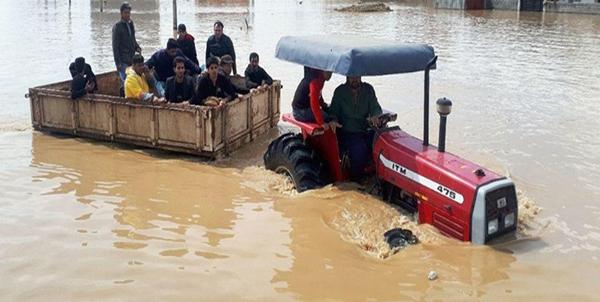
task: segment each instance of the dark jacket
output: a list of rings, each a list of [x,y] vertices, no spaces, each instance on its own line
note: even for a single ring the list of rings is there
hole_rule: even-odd
[[[268,74],[263,68],[259,66],[255,69],[249,64],[244,72],[246,83],[247,88],[255,88],[263,84],[263,80],[267,85],[272,85],[273,81],[271,77]]]
[[[134,26],[133,21],[127,23],[122,20],[114,24],[112,31],[112,44],[114,60],[116,65],[125,64],[129,66],[132,65],[132,58],[136,51],[140,49],[135,37],[135,30]]]
[[[294,96],[292,103],[292,108],[298,110],[306,109],[311,108],[310,85],[312,80],[317,79],[321,77],[321,72],[305,66],[304,71],[304,77],[298,85],[296,90]],[[319,98],[319,102],[323,108],[324,102],[321,95]]]
[[[87,94],[86,85],[87,82],[84,76],[80,74],[76,74],[73,78],[71,82],[71,99],[75,99],[85,95]]]
[[[231,56],[233,60],[233,66],[232,64],[233,73],[237,75],[236,61],[236,57],[234,48],[232,40],[226,35],[224,33],[218,41],[215,36],[211,35],[208,39],[206,45],[206,50],[205,59],[208,60],[208,58],[212,56],[221,57],[227,54]]]
[[[84,85],[84,87],[87,82],[92,82],[94,85],[94,91],[98,90],[97,89],[97,83],[95,75],[92,70],[90,65],[86,63],[84,66],[84,74],[83,76],[85,81]],[[69,66],[69,70],[73,78],[78,75],[78,73],[76,69],[75,62],[72,62]]]
[[[178,46],[185,55],[186,56],[193,62],[197,65],[199,65],[199,63],[196,50],[194,37],[190,34],[186,34],[185,36],[179,38],[178,41]]]
[[[309,85],[311,80],[311,76],[305,76],[300,82],[297,87],[293,98],[292,105],[293,110],[300,110],[310,108]]]
[[[238,85],[232,81],[231,80],[231,76],[225,73],[221,67],[219,67],[219,74],[220,74],[226,77],[232,84],[236,93],[244,95],[250,92],[250,89],[247,88],[245,84],[246,83],[241,83]]]
[[[166,82],[165,95],[166,100],[171,103],[180,103],[184,101],[187,101],[192,99],[194,95],[194,82],[192,76],[185,76],[183,83],[177,83],[175,76],[169,77]],[[178,84],[181,86],[177,89]]]
[[[169,77],[174,76],[173,63],[174,57],[169,56],[166,49],[161,49],[154,53],[146,63],[149,68],[155,68],[157,79],[157,81],[165,82]],[[192,74],[196,74],[201,72],[200,68],[188,58],[184,55],[182,51],[178,49],[176,55],[185,58],[185,66],[186,70],[191,72]]]
[[[201,105],[207,97],[214,96],[220,98],[228,98],[230,101],[236,97],[234,88],[230,80],[225,76],[221,74],[217,74],[216,86],[213,84],[208,75],[201,77],[199,81],[195,95],[191,103],[197,105]]]

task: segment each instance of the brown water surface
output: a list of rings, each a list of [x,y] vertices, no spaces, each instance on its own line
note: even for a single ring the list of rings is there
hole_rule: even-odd
[[[524,301],[597,301],[600,240],[600,148],[598,99],[600,94],[600,17],[499,11],[471,12],[437,10],[417,5],[393,4],[390,13],[350,14],[333,11],[344,1],[179,1],[179,19],[196,38],[200,55],[215,19],[222,20],[235,43],[239,66],[244,66],[250,51],[260,52],[262,65],[283,83],[282,110],[288,112],[293,91],[303,71],[298,66],[273,59],[276,41],[283,35],[328,33],[366,35],[389,40],[431,43],[440,57],[437,70],[432,72],[432,97],[449,96],[455,103],[449,122],[448,150],[480,163],[514,179],[520,191],[521,227],[515,241],[480,247],[446,238],[427,225],[417,225],[413,218],[348,184],[297,194],[292,192],[284,179],[263,169],[261,157],[268,143],[284,126],[227,159],[209,163],[187,156],[36,133],[30,127],[28,103],[22,98],[28,87],[68,79],[67,63],[83,55],[97,72],[113,69],[109,30],[118,17],[118,1],[109,1],[103,14],[95,1],[40,1],[0,2],[0,48],[6,60],[0,75],[0,234],[0,301],[110,300],[250,300],[254,301],[327,300]],[[375,86],[381,105],[399,113],[399,126],[421,137],[422,74],[364,78]],[[139,41],[147,57],[171,35],[171,1],[140,1],[131,1]],[[382,241],[383,231],[398,226],[413,230],[422,242],[393,254]],[[323,92],[327,99],[344,77],[334,75]],[[432,269],[439,273],[436,281],[426,279]]]

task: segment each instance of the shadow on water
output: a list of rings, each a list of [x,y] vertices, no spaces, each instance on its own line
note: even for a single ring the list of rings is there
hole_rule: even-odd
[[[46,209],[50,207],[73,217],[59,223],[62,230],[66,230],[72,241],[83,240],[81,248],[68,250],[69,254],[78,257],[90,250],[99,255],[81,266],[84,271],[91,261],[101,268],[104,278],[127,278],[128,282],[156,288],[168,284],[180,296],[192,296],[199,291],[223,300],[258,299],[265,296],[275,296],[271,283],[275,271],[288,269],[292,258],[289,249],[289,221],[273,208],[273,199],[250,190],[245,190],[240,184],[243,180],[238,168],[217,167],[188,156],[182,160],[177,154],[162,152],[149,152],[119,145],[33,132],[31,146],[31,182],[40,190],[38,198]],[[60,280],[71,280],[70,271],[65,269]],[[123,261],[135,266],[123,272]],[[244,277],[252,275],[252,286],[248,286]],[[167,291],[155,294],[164,297],[172,292]],[[228,289],[215,292],[214,287]],[[268,228],[264,228],[262,222],[268,222]],[[158,268],[161,276],[155,275]],[[77,278],[88,278],[80,274]]]
[[[221,239],[234,236],[229,231],[234,223],[236,216],[233,210],[235,201],[241,197],[234,191],[225,189],[232,184],[222,182],[229,171],[218,171],[195,158],[184,157],[185,161],[180,161],[181,157],[171,154],[158,152],[150,153],[132,147],[63,136],[34,133],[32,140],[32,161],[31,166],[39,171],[33,178],[33,182],[55,183],[54,187],[48,190],[45,194],[74,194],[77,201],[93,208],[100,208],[108,204],[114,206],[114,218],[119,226],[113,231],[117,237],[130,238],[148,238],[141,234],[146,230],[166,228],[175,226],[175,231],[184,235],[191,225],[200,224],[208,230],[207,235],[210,245],[217,245]],[[127,245],[116,242],[114,246],[127,248]],[[205,174],[214,174],[212,179]]]

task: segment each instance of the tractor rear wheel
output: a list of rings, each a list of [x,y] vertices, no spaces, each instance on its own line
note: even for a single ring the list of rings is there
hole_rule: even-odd
[[[329,183],[325,165],[319,157],[304,141],[301,134],[287,133],[272,141],[263,157],[265,166],[268,169],[287,176],[291,179],[294,184],[296,190],[300,192],[321,187]]]

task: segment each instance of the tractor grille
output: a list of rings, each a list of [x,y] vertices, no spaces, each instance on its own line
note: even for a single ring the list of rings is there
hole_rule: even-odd
[[[517,221],[518,219],[516,191],[514,185],[510,185],[487,193],[485,197],[486,207],[486,242],[494,238],[498,237],[516,230]]]

